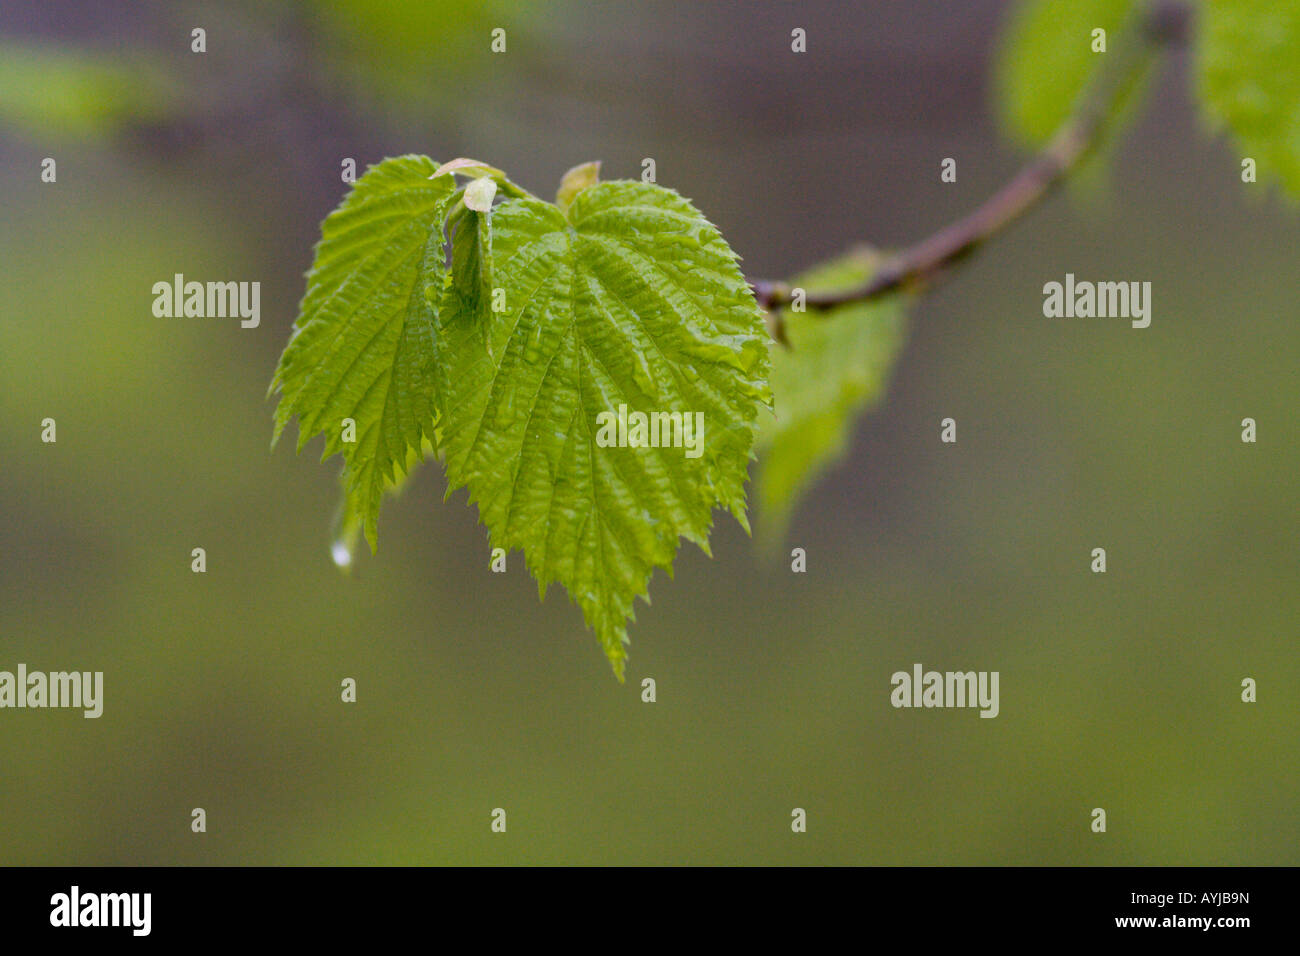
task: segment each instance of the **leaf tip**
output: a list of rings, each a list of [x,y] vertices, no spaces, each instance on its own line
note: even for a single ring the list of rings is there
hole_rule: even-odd
[[[597,160],[574,166],[563,174],[557,193],[555,204],[562,212],[566,212],[579,193],[599,182],[599,175],[601,167],[601,161]]]
[[[626,654],[620,656],[610,655],[609,659],[614,675],[620,684],[625,684],[625,676]]]

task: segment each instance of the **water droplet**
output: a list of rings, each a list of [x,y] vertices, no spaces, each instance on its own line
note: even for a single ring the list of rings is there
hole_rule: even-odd
[[[340,571],[350,574],[357,546],[361,536],[362,524],[361,518],[348,507],[348,495],[344,489],[331,524],[331,539],[330,552],[333,562]]]

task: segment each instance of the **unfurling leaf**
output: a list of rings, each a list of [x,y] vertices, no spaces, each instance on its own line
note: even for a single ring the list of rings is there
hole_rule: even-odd
[[[497,191],[497,185],[494,180],[486,177],[473,180],[464,190],[464,200],[467,207],[475,212],[485,213],[489,211]]]
[[[556,205],[561,212],[566,212],[574,199],[580,192],[598,183],[601,164],[598,160],[574,166],[563,175],[557,192]]]
[[[550,583],[561,583],[582,610],[621,680],[625,657],[626,625],[656,566],[670,569],[681,536],[707,550],[714,506],[725,506],[746,527],[744,483],[761,406],[768,402],[769,343],[756,304],[725,240],[686,199],[657,185],[614,180],[578,192],[567,211],[534,199],[509,199],[493,208],[489,239],[485,219],[469,211],[453,236],[453,274],[437,316],[435,371],[449,488],[466,486],[496,547],[522,550],[543,594]],[[646,431],[637,429],[638,415],[646,416]]]
[[[498,177],[505,177],[503,172],[483,162],[469,158],[460,157],[449,161],[440,166],[429,178],[439,178],[445,176],[450,176],[454,173],[476,178],[497,176]]]

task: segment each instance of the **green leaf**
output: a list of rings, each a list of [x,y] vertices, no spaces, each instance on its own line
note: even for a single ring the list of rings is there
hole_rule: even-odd
[[[1300,197],[1300,5],[1293,0],[1235,0],[1200,4],[1198,13],[1197,74],[1198,89],[1207,119],[1217,129],[1228,129],[1244,157],[1255,158],[1261,180],[1276,180],[1294,197]]]
[[[574,199],[582,191],[598,183],[601,165],[600,161],[591,161],[570,168],[563,176],[557,192],[556,205],[562,212],[566,212]]]
[[[775,418],[767,421],[759,434],[760,464],[757,486],[761,538],[769,549],[780,544],[795,505],[823,471],[844,455],[856,416],[881,398],[903,340],[904,315],[899,295],[882,300],[844,305],[825,312],[785,312],[784,323],[791,348],[774,351],[771,383],[775,398]],[[812,270],[789,283],[810,292],[826,293],[860,285],[870,278],[880,261],[877,252],[863,248]]]
[[[1033,148],[1046,142],[1071,113],[1096,70],[1111,53],[1092,52],[1092,29],[1106,29],[1109,52],[1134,5],[1134,0],[1023,0],[1016,7],[1005,29],[995,67],[995,83],[1001,118],[1011,137]]]
[[[446,282],[438,309],[447,316],[487,314],[491,309],[493,258],[491,240],[491,213],[479,213],[466,206],[456,210],[449,219],[448,225],[452,235],[451,273]],[[444,369],[439,369],[438,380],[445,379]],[[490,339],[484,344],[490,349],[492,344]]]
[[[623,673],[627,623],[656,566],[670,570],[681,536],[707,551],[714,506],[726,507],[747,529],[744,484],[761,405],[768,403],[769,339],[734,254],[717,231],[688,201],[668,189],[637,182],[616,181],[590,186],[576,195],[566,214],[553,205],[529,198],[506,199],[484,217],[467,210],[453,237],[453,275],[439,311],[436,344],[440,423],[450,490],[466,485],[495,546],[522,550],[543,596],[550,583],[563,584],[594,631],[621,681]],[[689,457],[685,447],[662,447],[606,447],[611,430],[605,412],[617,416],[621,405],[632,412],[704,415],[699,457]]]
[[[426,157],[407,155],[369,167],[340,206],[325,220],[293,335],[282,356],[271,387],[282,394],[275,415],[275,439],[292,417],[298,418],[299,450],[316,433],[326,436],[323,459],[341,451],[345,461],[345,484],[373,551],[376,545],[376,521],[385,486],[394,485],[422,455],[422,442],[434,440],[433,343],[434,318],[445,272],[443,221],[456,187],[452,176],[430,179],[438,165]],[[355,442],[343,442],[343,422],[350,417],[355,423]]]
[[[459,157],[442,164],[434,174],[434,178],[458,174],[477,179],[487,177],[505,180],[504,172],[481,161],[464,157]]]
[[[1134,33],[1140,29],[1145,4],[1137,0],[1096,0],[1086,3],[1075,0],[1025,0],[1016,7],[1004,34],[996,62],[994,79],[1001,122],[1011,139],[1033,149],[1045,144],[1074,111],[1112,57],[1122,56],[1121,45],[1143,42]],[[1108,169],[1121,139],[1118,134],[1133,125],[1146,99],[1155,58],[1149,58],[1116,89],[1107,133],[1080,162],[1066,184],[1075,199],[1094,201],[1104,195]],[[1106,30],[1107,53],[1093,52],[1093,29]]]
[[[554,3],[521,3],[517,0],[420,0],[416,2],[377,3],[373,0],[307,0],[292,6],[302,9],[302,28],[311,31],[313,56],[319,56],[320,70],[345,91],[349,90],[370,109],[364,114],[373,122],[375,112],[427,122],[431,115],[460,114],[467,128],[483,122],[485,100],[492,94],[503,96],[519,89],[509,81],[514,72],[500,69],[501,57],[490,52],[493,29],[507,29],[509,56],[527,55],[530,36],[546,36],[557,15]],[[279,14],[276,4],[257,4]]]

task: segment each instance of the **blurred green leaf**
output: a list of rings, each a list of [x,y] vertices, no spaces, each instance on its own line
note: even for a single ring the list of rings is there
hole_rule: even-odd
[[[1098,0],[1086,3],[1075,0],[1024,0],[1016,7],[1005,30],[995,65],[995,87],[1001,123],[1009,136],[1019,144],[1033,148],[1043,145],[1074,110],[1107,56],[1114,55],[1115,43],[1125,41],[1124,31],[1135,29],[1143,6],[1140,0]],[[1099,140],[1066,182],[1073,197],[1093,201],[1103,194],[1107,172],[1120,140],[1118,133],[1130,127],[1138,116],[1149,88],[1150,62],[1120,88],[1109,122],[1109,134]],[[1092,30],[1106,29],[1107,53],[1094,53]]]
[[[313,21],[323,55],[352,77],[355,89],[377,108],[410,112],[414,108],[443,110],[457,106],[462,98],[453,91],[464,89],[472,76],[481,81],[496,63],[490,47],[493,29],[507,30],[507,54],[514,48],[510,45],[550,3],[519,4],[510,0],[423,0],[407,3],[375,3],[371,0],[310,0],[317,14]]]
[[[1255,158],[1261,180],[1276,180],[1294,197],[1300,197],[1300,4],[1292,0],[1238,0],[1200,4],[1197,52],[1197,87],[1205,114],[1215,130],[1228,130],[1244,157]]]
[[[1000,117],[1008,133],[1019,142],[1032,148],[1045,143],[1071,112],[1106,53],[1092,52],[1092,31],[1097,28],[1106,29],[1108,51],[1135,0],[1023,0],[1016,7],[1005,29],[995,66],[995,81]]]
[[[794,507],[823,471],[843,456],[857,415],[880,399],[903,341],[904,313],[899,295],[882,300],[841,306],[828,312],[785,312],[784,321],[791,348],[774,348],[772,380],[776,415],[761,428],[758,444],[761,451],[757,493],[762,522],[759,533],[768,547],[779,545]],[[866,282],[878,267],[879,253],[863,247],[844,257],[821,265],[790,282],[810,292],[831,292]]]
[[[34,137],[100,138],[109,135],[130,124],[154,122],[168,117],[175,107],[172,83],[155,64],[58,46],[6,42],[0,43],[0,121]]]

